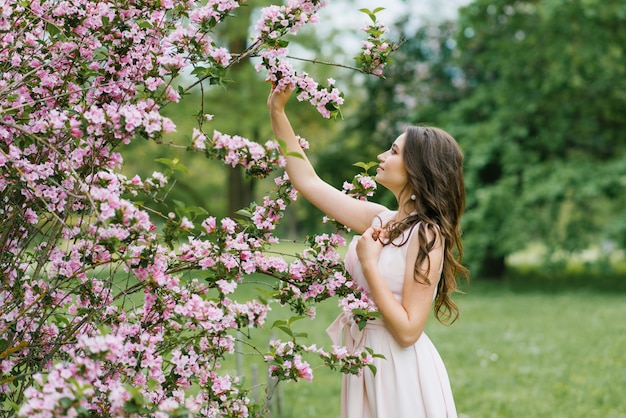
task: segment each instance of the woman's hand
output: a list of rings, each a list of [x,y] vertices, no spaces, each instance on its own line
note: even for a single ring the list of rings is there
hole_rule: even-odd
[[[358,240],[356,248],[358,257],[364,270],[368,268],[377,267],[378,260],[383,246],[382,240],[385,238],[385,231],[381,228],[372,226],[367,229]]]
[[[286,104],[290,97],[293,90],[288,88],[286,88],[281,91],[277,91],[273,86],[268,97],[267,104],[269,111],[280,111],[284,110]]]

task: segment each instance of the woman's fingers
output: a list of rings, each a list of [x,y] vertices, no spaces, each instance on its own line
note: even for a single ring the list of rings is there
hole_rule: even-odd
[[[286,87],[279,91],[276,90],[276,86],[273,84],[270,93],[268,97],[268,107],[277,107],[284,108],[292,93],[293,89]]]
[[[363,247],[377,247],[381,246],[382,242],[380,238],[382,238],[383,232],[381,228],[375,227],[370,227],[362,234],[359,240],[359,244]]]
[[[373,226],[366,231],[371,238],[375,241],[381,241],[382,243],[381,239],[384,235],[384,231],[382,228]]]

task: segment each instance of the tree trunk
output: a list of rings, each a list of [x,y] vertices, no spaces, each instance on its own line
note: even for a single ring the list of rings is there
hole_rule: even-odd
[[[243,167],[239,167],[229,168],[228,175],[228,212],[231,217],[239,210],[249,205],[253,198],[254,180],[250,180],[246,181]],[[248,40],[248,33],[247,28],[252,7],[245,7],[238,10],[239,18],[230,22],[229,26],[230,30],[228,36],[230,38],[228,42],[228,47],[230,51],[238,53],[245,50]],[[231,66],[230,72],[235,73],[239,70],[241,63]]]
[[[504,256],[495,254],[491,249],[488,249],[487,253],[481,264],[479,271],[479,275],[481,279],[495,280],[499,281],[503,279],[506,271],[506,265]]]
[[[245,181],[244,170],[240,167],[229,167],[228,178],[228,187],[229,191],[228,196],[228,212],[230,216],[232,216],[241,209],[248,206],[253,199],[254,184],[253,180]]]

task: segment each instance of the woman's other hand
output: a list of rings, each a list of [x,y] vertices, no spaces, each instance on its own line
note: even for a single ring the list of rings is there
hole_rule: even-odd
[[[385,232],[382,228],[371,226],[362,235],[357,242],[357,246],[356,248],[358,257],[361,264],[364,269],[378,266],[377,265],[379,256],[383,246],[383,241],[385,238]]]

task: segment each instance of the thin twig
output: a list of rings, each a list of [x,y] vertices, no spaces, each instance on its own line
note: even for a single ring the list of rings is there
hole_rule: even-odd
[[[304,58],[287,55],[286,57],[291,59],[308,62],[316,64],[339,67],[339,68],[343,68],[359,72],[367,75],[371,75],[382,79],[386,78],[382,75],[377,75],[359,68],[343,64],[332,62],[318,60],[317,58],[311,59]]]

